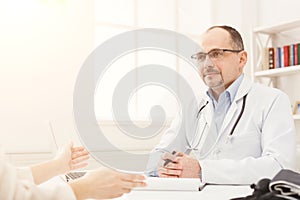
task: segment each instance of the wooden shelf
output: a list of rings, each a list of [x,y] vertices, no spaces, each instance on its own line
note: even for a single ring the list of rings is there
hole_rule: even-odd
[[[300,114],[295,114],[297,115],[293,115],[294,120],[300,120]]]
[[[300,28],[300,20],[295,20],[297,21],[292,21],[287,23],[275,25],[275,26],[264,27],[260,27],[255,29],[254,30],[255,33],[268,34],[275,34],[281,32],[287,31],[295,29]]]
[[[296,65],[298,66],[293,66],[281,68],[266,70],[255,72],[255,77],[274,77],[283,76],[292,75],[300,72],[300,65]]]

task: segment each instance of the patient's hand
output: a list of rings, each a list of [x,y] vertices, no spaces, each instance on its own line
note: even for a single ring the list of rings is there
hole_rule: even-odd
[[[102,199],[113,198],[121,196],[125,193],[129,193],[133,188],[138,187],[145,187],[146,183],[144,182],[145,178],[143,175],[135,174],[130,174],[122,173],[109,169],[101,168],[96,170],[90,171],[82,177],[71,182],[70,184],[78,200],[89,198],[98,199]]]
[[[70,143],[62,147],[57,154],[55,158],[55,160],[57,160],[60,165],[62,171],[60,172],[62,173],[66,173],[72,170],[74,170],[82,168],[87,166],[88,165],[85,161],[89,158],[89,154],[87,150],[83,147],[82,146],[76,147],[74,147],[72,142],[70,142]]]
[[[55,176],[77,169],[87,166],[87,163],[83,162],[89,158],[89,153],[82,147],[73,147],[73,143],[69,143],[61,148],[54,159],[40,163],[37,164],[30,167],[31,169],[33,178],[35,183],[39,184]]]

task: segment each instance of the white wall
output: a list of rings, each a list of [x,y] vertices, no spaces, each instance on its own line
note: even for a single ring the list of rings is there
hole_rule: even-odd
[[[263,1],[256,0],[258,5],[258,16],[259,20],[258,21],[258,25],[261,26],[272,24],[279,24],[284,23],[288,21],[292,21],[300,18],[299,8],[300,6],[300,2],[296,0],[261,0]]]
[[[125,31],[133,30],[139,28],[161,28],[179,32],[189,36],[196,41],[202,32],[211,25],[210,17],[211,12],[210,6],[211,4],[209,0],[166,0],[162,1],[158,0],[112,0],[108,1],[102,0],[95,0],[95,46],[97,46],[109,38]],[[95,113],[98,119],[112,119],[112,111],[111,101],[113,92],[116,90],[116,86],[122,77],[131,70],[136,70],[136,76],[129,83],[138,88],[141,84],[140,75],[137,71],[137,67],[147,64],[158,64],[166,66],[177,72],[189,74],[185,70],[192,67],[186,65],[176,56],[169,53],[156,50],[142,50],[125,55],[112,64],[98,83],[98,87],[95,93]],[[164,88],[151,85],[146,87],[141,87],[134,94],[129,101],[129,114],[132,118],[145,119],[149,119],[149,111],[152,106],[157,104],[162,106],[168,118],[172,118],[178,109],[178,103],[172,94]],[[178,77],[172,77],[172,83],[179,85]],[[174,92],[179,93],[181,87],[178,86]],[[198,91],[200,86],[194,83]],[[186,79],[191,80],[191,78]]]
[[[18,137],[16,137],[16,143],[10,145],[17,145],[22,142],[35,145],[40,141],[36,141],[34,136],[38,134],[46,134],[48,126],[41,128],[31,129],[34,131],[30,133],[23,132],[22,125],[25,119],[33,128],[37,123],[41,123],[45,120],[51,120],[57,137],[58,146],[69,140],[75,135],[72,112],[72,99],[74,82],[78,71],[81,65],[93,47],[93,1],[71,0],[62,1],[22,0],[0,0],[0,89],[1,93],[0,102],[0,129],[1,137],[11,137],[11,134],[21,135],[25,134],[32,137],[20,137],[29,139],[18,141]]]

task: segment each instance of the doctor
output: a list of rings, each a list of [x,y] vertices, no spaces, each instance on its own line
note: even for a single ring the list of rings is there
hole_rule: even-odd
[[[151,153],[148,165],[148,170],[151,175],[162,177],[202,178],[202,182],[226,184],[230,183],[243,184],[250,184],[262,178],[271,178],[282,168],[295,169],[295,130],[288,96],[277,89],[267,87],[251,82],[243,73],[243,69],[247,61],[247,53],[244,49],[243,41],[238,31],[228,26],[215,26],[208,29],[202,36],[201,45],[203,52],[199,52],[192,56],[198,63],[200,76],[208,87],[206,99],[199,105],[195,100],[190,104],[186,106],[163,136],[160,142]],[[168,162],[160,162],[168,159]],[[176,150],[173,154],[169,153]]]

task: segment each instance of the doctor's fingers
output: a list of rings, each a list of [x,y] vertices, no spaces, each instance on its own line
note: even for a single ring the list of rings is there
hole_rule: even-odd
[[[180,177],[176,175],[172,175],[160,174],[159,177],[162,178],[178,178]]]
[[[176,175],[164,173],[166,172],[163,170],[158,170],[158,176],[162,178],[177,178],[181,175]]]
[[[184,153],[180,154],[175,158],[173,162],[177,163],[181,163],[186,161],[187,160],[194,159],[192,157],[186,154],[182,154]]]
[[[175,156],[177,157],[175,158],[179,157],[188,156],[188,155],[182,152],[176,152]],[[177,159],[173,160],[176,161],[176,160]]]
[[[183,169],[182,165],[178,163],[170,162],[166,165],[165,166],[164,168],[171,169],[172,169],[179,170],[177,169],[182,170]]]
[[[158,172],[160,177],[167,176],[180,176],[182,172],[182,170],[180,169],[174,169],[162,168],[164,167],[160,168],[159,167]]]

